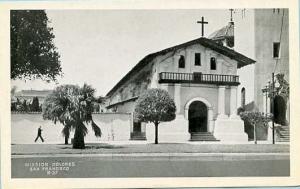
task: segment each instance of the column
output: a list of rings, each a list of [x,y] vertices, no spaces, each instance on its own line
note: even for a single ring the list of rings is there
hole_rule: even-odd
[[[213,112],[213,108],[212,107],[208,107],[208,119],[207,117],[208,121],[208,132],[213,132],[214,131],[214,127]]]
[[[240,117],[237,114],[237,86],[231,86],[230,91],[231,91],[230,98],[230,118],[236,119]]]
[[[179,113],[180,112],[181,102],[181,94],[180,96],[181,90],[181,84],[175,84],[174,87],[174,99],[176,106],[176,113]]]
[[[261,112],[267,113],[267,96],[266,98],[267,94],[265,93],[263,93],[263,111]]]
[[[132,112],[130,115],[130,133],[134,132],[133,131],[133,129],[134,125],[133,127],[134,121],[134,116]]]
[[[227,118],[227,116],[225,114],[225,86],[219,86],[218,91],[218,118],[225,119],[223,118]]]

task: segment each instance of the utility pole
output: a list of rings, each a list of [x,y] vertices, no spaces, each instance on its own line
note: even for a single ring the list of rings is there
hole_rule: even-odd
[[[272,74],[272,93],[271,97],[272,107],[271,106],[273,115],[272,124],[272,144],[275,144],[275,128],[274,117],[275,119],[274,114],[274,107],[275,91],[275,86],[274,75],[274,71]]]
[[[272,144],[275,144],[275,123],[274,119],[275,105],[274,106],[276,90],[275,87],[275,83],[274,72],[272,72],[272,77],[271,81],[268,82],[267,87],[266,85],[264,89],[262,89],[263,94],[264,93],[266,93],[266,113],[268,113],[268,107],[267,99],[270,98],[270,105],[269,103],[270,110],[269,110],[273,115],[272,120]],[[271,133],[268,133],[268,135],[271,134]]]

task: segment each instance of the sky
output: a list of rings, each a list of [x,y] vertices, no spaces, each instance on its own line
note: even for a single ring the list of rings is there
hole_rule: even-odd
[[[187,10],[46,10],[55,37],[54,42],[61,56],[61,62],[63,77],[58,77],[58,83],[47,83],[41,80],[27,81],[17,80],[12,82],[12,86],[17,86],[17,91],[25,89],[34,89],[38,90],[51,89],[58,85],[65,84],[76,84],[81,85],[85,83],[92,85],[96,90],[96,95],[105,96],[110,89],[133,67],[144,57],[149,54],[176,45],[201,37],[201,25],[196,23],[203,16],[206,22],[204,36],[207,37],[213,32],[228,24],[230,17],[230,11],[227,9],[221,10]],[[241,20],[241,11],[237,11],[233,16],[234,20]]]

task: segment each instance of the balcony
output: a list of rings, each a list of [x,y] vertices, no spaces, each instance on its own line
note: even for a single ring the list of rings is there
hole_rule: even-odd
[[[182,73],[166,72],[162,72],[160,73],[159,74],[159,83],[186,83],[205,84],[225,85],[235,86],[239,85],[239,76],[233,75],[227,75],[211,74],[193,73]]]

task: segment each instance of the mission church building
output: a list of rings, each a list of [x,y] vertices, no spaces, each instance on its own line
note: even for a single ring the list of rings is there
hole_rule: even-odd
[[[128,113],[132,113],[133,116],[135,105],[137,98],[149,88],[159,88],[167,90],[169,94],[174,100],[177,108],[176,119],[170,122],[161,123],[159,129],[159,140],[163,142],[206,141],[236,142],[243,143],[248,141],[248,136],[244,131],[244,123],[237,114],[237,87],[240,83],[237,73],[238,69],[254,63],[255,61],[233,50],[233,41],[228,38],[228,30],[223,30],[213,34],[210,39],[203,37],[174,46],[148,55],[139,62],[108,92],[108,109],[113,112]],[[139,123],[137,120],[133,119],[130,132],[130,140],[154,140],[154,129],[152,123]],[[227,28],[233,28],[233,22],[230,22]]]

